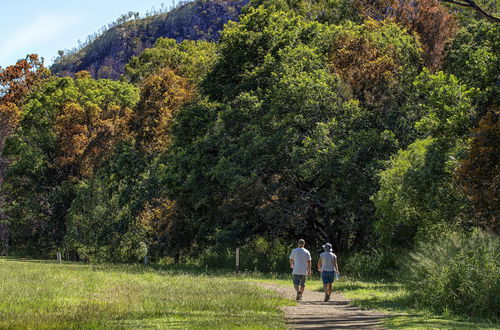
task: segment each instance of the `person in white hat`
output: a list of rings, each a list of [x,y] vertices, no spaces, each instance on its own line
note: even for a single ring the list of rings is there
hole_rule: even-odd
[[[329,302],[332,291],[332,285],[336,277],[336,274],[340,274],[337,262],[337,257],[332,251],[332,245],[329,243],[325,243],[327,244],[323,245],[324,252],[320,254],[317,266],[318,266],[318,271],[321,272],[322,282],[323,280],[325,296],[324,301]]]

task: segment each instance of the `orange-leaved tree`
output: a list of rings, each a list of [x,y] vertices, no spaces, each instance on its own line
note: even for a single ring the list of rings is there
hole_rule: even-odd
[[[50,75],[50,71],[44,67],[43,62],[36,54],[30,54],[24,59],[20,60],[14,65],[9,66],[4,69],[0,67],[0,103],[13,103],[17,105],[21,103],[23,98],[35,84]]]
[[[329,65],[343,80],[348,83],[355,97],[362,101],[365,105],[374,106],[387,105],[387,98],[391,97],[393,88],[416,75],[420,67],[420,50],[414,37],[406,33],[404,29],[393,23],[386,21],[380,22],[369,19],[362,25],[354,25],[341,28],[333,34],[331,51],[329,59]]]
[[[500,152],[500,111],[496,109],[487,113],[480,122],[478,127],[473,130],[473,137],[468,154],[457,171],[456,177],[460,185],[471,202],[474,210],[474,221],[478,224],[495,232],[500,234],[500,164],[499,160]]]
[[[195,88],[187,79],[177,74],[169,68],[164,68],[157,73],[150,76],[143,83],[141,89],[141,99],[131,121],[132,129],[137,135],[137,141],[141,150],[148,154],[150,154],[164,150],[170,144],[171,138],[170,132],[173,119],[177,111],[185,104],[193,100],[195,96]]]
[[[423,47],[425,65],[430,68],[435,68],[440,65],[444,55],[443,51],[446,44],[453,36],[456,29],[456,24],[452,16],[445,7],[441,5],[439,0],[355,0],[357,6],[365,16],[377,20],[390,19],[404,27],[410,32],[417,34]]]
[[[86,101],[70,100],[64,102],[55,117],[54,128],[58,141],[58,152],[54,165],[70,177],[81,178],[90,176],[93,172],[94,168],[100,164],[113,149],[116,142],[129,136],[129,121],[131,117],[133,101],[121,100],[110,96],[113,91],[122,93],[123,96],[134,91],[128,91],[131,87],[105,80],[97,81],[91,79],[87,71],[77,73],[74,87],[83,95],[79,97],[84,99],[84,95],[94,90],[94,95],[99,91],[102,95],[93,100],[88,96]],[[109,96],[109,101],[104,99]]]

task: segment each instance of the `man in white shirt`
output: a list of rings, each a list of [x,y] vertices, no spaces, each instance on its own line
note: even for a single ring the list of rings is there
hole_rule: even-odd
[[[297,293],[296,300],[301,300],[305,288],[306,276],[312,274],[311,267],[312,260],[310,254],[308,250],[304,248],[305,242],[302,238],[298,242],[298,247],[292,250],[289,259],[290,263],[290,267],[293,269],[292,273],[294,286]]]

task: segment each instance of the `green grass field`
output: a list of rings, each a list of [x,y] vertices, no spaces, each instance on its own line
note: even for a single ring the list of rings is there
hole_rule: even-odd
[[[222,271],[215,275],[209,275],[209,271],[176,267],[168,270],[138,265],[94,265],[70,263],[58,264],[51,262],[9,259],[0,259],[0,329],[59,328],[169,328],[252,329],[285,328],[285,319],[280,307],[295,303],[278,297],[273,293],[256,287],[250,282],[267,281],[290,286],[291,281],[288,275],[274,276],[251,273],[237,275]],[[413,309],[403,285],[393,282],[355,281],[344,278],[334,284],[334,288],[353,300],[353,304],[361,307],[384,311],[390,315],[384,322],[384,327],[399,329],[500,329],[500,324],[468,320],[449,315],[436,315],[431,312]],[[317,275],[308,281],[308,289],[321,291],[322,285]]]
[[[242,328],[253,329],[285,327],[283,315],[278,307],[292,303],[236,278],[185,275],[164,271],[157,271],[141,266],[99,266],[72,264],[64,264],[6,259],[0,259],[0,329],[36,328],[183,328]]]

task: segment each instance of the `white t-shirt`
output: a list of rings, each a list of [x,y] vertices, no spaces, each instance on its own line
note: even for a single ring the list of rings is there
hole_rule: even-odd
[[[335,271],[335,268],[336,256],[334,253],[330,252],[324,252],[320,254],[320,255],[322,266],[321,271]]]
[[[311,256],[309,252],[309,251],[304,248],[296,248],[291,251],[290,259],[293,259],[294,263],[294,267],[292,273],[292,274],[297,275],[307,275],[308,269],[308,267],[307,262],[311,260]]]

